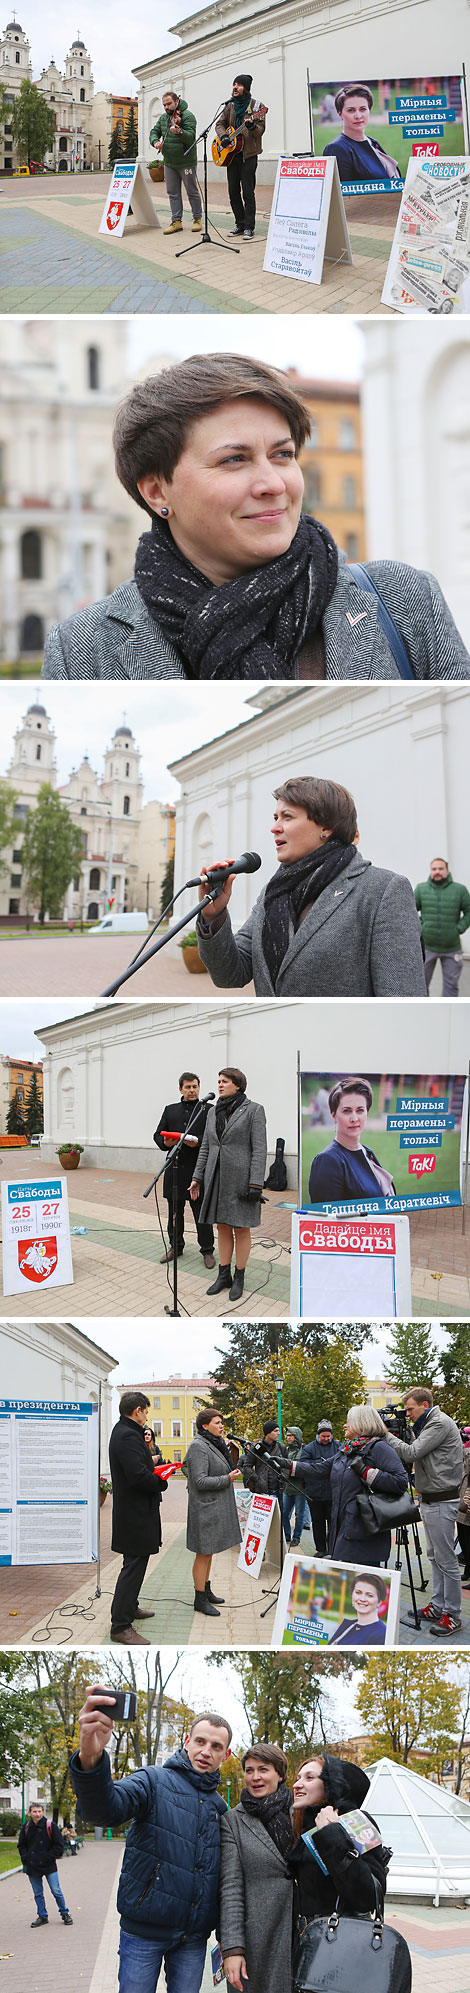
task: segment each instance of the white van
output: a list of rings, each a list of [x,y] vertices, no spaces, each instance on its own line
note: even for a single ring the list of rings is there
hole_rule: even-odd
[[[99,923],[90,927],[88,932],[91,936],[104,934],[131,933],[144,933],[148,931],[149,923],[146,912],[119,913],[110,911]]]

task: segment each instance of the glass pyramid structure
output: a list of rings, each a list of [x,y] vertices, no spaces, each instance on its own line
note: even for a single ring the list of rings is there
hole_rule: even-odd
[[[366,1807],[379,1824],[384,1845],[392,1848],[393,1856],[388,1873],[388,1893],[403,1896],[431,1896],[437,1908],[440,1899],[470,1899],[470,1803],[399,1763],[384,1758],[365,1768],[371,1781]]]

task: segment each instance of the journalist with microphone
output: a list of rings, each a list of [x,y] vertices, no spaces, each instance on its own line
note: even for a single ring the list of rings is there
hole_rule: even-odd
[[[426,989],[419,922],[411,885],[406,877],[370,864],[357,847],[357,816],[353,797],[341,784],[314,776],[291,777],[276,789],[272,830],[279,867],[256,901],[249,918],[235,935],[228,911],[236,866],[230,871],[217,896],[197,917],[198,951],[215,985],[226,989],[245,985],[253,979],[257,996],[425,996]],[[204,873],[198,897],[202,900],[212,877]]]
[[[227,1067],[218,1072],[218,1106],[209,1109],[201,1148],[189,1191],[192,1198],[199,1197],[199,1186],[204,1185],[200,1219],[205,1223],[217,1223],[220,1270],[216,1280],[207,1291],[211,1296],[228,1288],[230,1301],[238,1301],[243,1295],[245,1270],[251,1249],[251,1231],[261,1224],[261,1196],[265,1174],[267,1146],[265,1113],[262,1105],[246,1098],[246,1075],[239,1068]],[[232,1277],[232,1256],[235,1249],[235,1270]]]

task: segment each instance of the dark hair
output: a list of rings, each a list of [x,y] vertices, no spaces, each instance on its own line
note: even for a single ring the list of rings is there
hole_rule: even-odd
[[[435,857],[430,860],[430,864],[438,862],[445,865],[448,870],[448,862],[446,858],[440,857]]]
[[[405,1407],[409,1397],[412,1396],[418,1404],[428,1404],[431,1408],[433,1405],[433,1398],[432,1391],[425,1387],[415,1386],[409,1386],[403,1396],[403,1403]]]
[[[119,1403],[119,1408],[120,1416],[130,1416],[138,1407],[144,1410],[150,1407],[150,1400],[146,1394],[138,1390],[128,1390],[123,1393]]]
[[[361,96],[365,98],[371,110],[373,106],[373,97],[368,85],[359,83],[354,84],[349,83],[340,87],[334,99],[336,109],[341,117],[346,100],[352,96]]]
[[[255,1743],[246,1750],[242,1756],[242,1767],[244,1771],[247,1763],[253,1759],[262,1763],[273,1765],[282,1780],[286,1780],[288,1769],[288,1760],[281,1748],[268,1742],[261,1741],[260,1743]]]
[[[273,792],[276,800],[282,800],[293,806],[305,809],[308,819],[328,829],[345,844],[353,843],[357,830],[357,816],[354,801],[349,791],[340,784],[314,776],[301,776],[297,778],[290,778]]]
[[[38,1799],[34,1801],[30,1802],[28,1809],[30,1813],[33,1807],[40,1807],[43,1812],[45,1811],[44,1806],[42,1801]]]
[[[387,1596],[388,1584],[369,1569],[368,1571],[358,1572],[354,1579],[351,1589],[352,1596],[358,1583],[365,1582],[371,1585],[376,1591],[378,1600],[384,1602]]]
[[[180,104],[180,98],[179,93],[170,86],[162,90],[162,103],[165,96],[171,97],[175,104]]]
[[[311,429],[310,413],[283,373],[259,361],[243,355],[216,353],[195,355],[136,384],[118,410],[113,431],[116,470],[121,483],[138,505],[152,515],[152,508],[138,491],[138,481],[150,472],[171,481],[194,424],[208,413],[227,402],[250,397],[267,402],[285,418],[298,454]]]
[[[372,1104],[373,1096],[372,1089],[368,1081],[356,1076],[351,1076],[342,1081],[337,1081],[331,1090],[328,1097],[330,1111],[334,1116],[343,1095],[354,1092],[363,1095],[366,1100],[369,1111]]]
[[[192,1736],[195,1728],[200,1721],[208,1721],[215,1727],[225,1729],[228,1735],[229,1743],[231,1742],[233,1732],[231,1727],[227,1720],[220,1715],[210,1711],[202,1711],[194,1717],[189,1730],[189,1736]]]
[[[198,1075],[192,1072],[184,1071],[179,1078],[178,1084],[180,1089],[182,1088],[184,1082],[197,1081],[198,1086],[201,1083]]]
[[[210,1422],[214,1416],[222,1417],[220,1407],[210,1405],[201,1409],[197,1414],[195,1423],[197,1432],[200,1433]]]
[[[240,1091],[245,1091],[247,1083],[246,1075],[239,1069],[232,1067],[227,1067],[219,1069],[218,1077],[228,1077]]]

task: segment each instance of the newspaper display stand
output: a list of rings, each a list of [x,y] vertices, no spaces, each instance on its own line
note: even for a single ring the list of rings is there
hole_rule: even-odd
[[[278,163],[263,268],[279,276],[320,284],[322,280],[324,260],[352,264],[352,253],[336,159],[307,156],[298,158],[281,157]]]
[[[407,173],[381,301],[402,315],[427,312],[432,315],[458,315],[470,311],[470,156],[438,159],[416,155],[408,161]]]
[[[116,160],[114,169],[98,231],[106,236],[122,237],[125,232],[130,206],[132,210],[133,233],[138,228],[161,228],[152,197],[152,185],[146,161],[139,157],[136,161]]]

